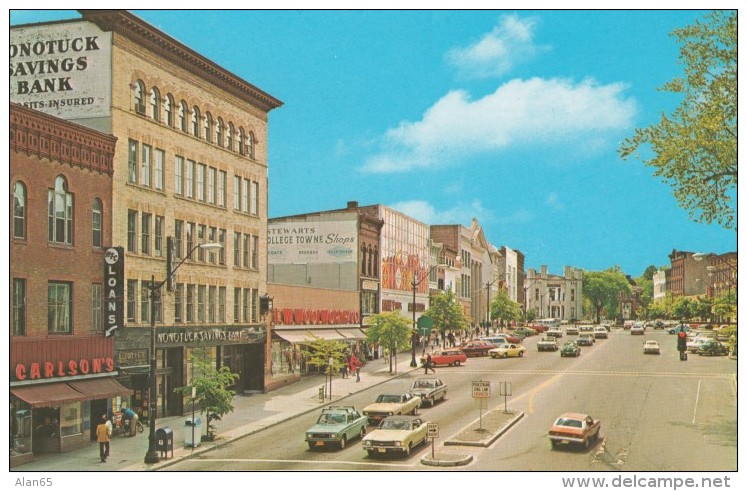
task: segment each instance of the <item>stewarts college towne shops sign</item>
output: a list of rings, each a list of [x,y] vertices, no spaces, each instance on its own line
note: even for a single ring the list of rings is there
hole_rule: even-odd
[[[111,101],[110,93],[111,79],[111,33],[105,32],[90,22],[81,21],[46,24],[14,28],[10,32],[10,101],[67,120],[109,116]]]

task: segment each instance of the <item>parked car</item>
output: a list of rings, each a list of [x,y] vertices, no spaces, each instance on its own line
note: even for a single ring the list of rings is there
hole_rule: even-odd
[[[608,337],[608,331],[602,326],[598,326],[594,328],[594,338],[597,339],[607,339]]]
[[[458,366],[466,362],[467,358],[466,354],[460,349],[450,348],[448,349],[438,350],[431,353],[431,360],[434,365],[439,365]],[[421,357],[421,364],[425,362],[425,357]]]
[[[490,336],[484,336],[477,339],[483,341],[492,343],[497,346],[501,344],[508,343],[521,343],[523,339],[519,336],[513,335],[505,333],[501,333]]]
[[[504,343],[493,349],[489,350],[488,354],[493,358],[523,357],[524,353],[526,352],[526,348],[520,344],[508,343]]]
[[[352,406],[331,406],[323,409],[316,423],[306,431],[305,439],[310,449],[323,448],[335,445],[341,449],[345,448],[348,441],[358,437],[363,437],[366,433],[367,417]]]
[[[646,340],[643,345],[643,354],[660,354],[660,348],[659,343],[655,340]]]
[[[537,330],[531,328],[525,327],[518,327],[513,331],[515,335],[526,338],[532,336],[537,335]]]
[[[363,438],[363,447],[370,456],[392,453],[397,453],[408,456],[414,447],[426,442],[427,434],[427,422],[416,416],[391,416],[384,419],[376,430],[371,432]]]
[[[556,338],[546,336],[542,338],[537,342],[537,351],[556,351],[560,348],[557,341]]]
[[[687,333],[689,333],[691,329],[688,325],[682,324],[669,329],[668,332],[670,334],[676,334],[680,332],[680,330],[684,330]]]
[[[700,355],[716,356],[717,355],[728,355],[728,348],[722,343],[715,339],[708,339],[707,341],[703,342],[697,350],[697,354]]]
[[[587,414],[575,413],[565,413],[555,420],[548,433],[548,437],[550,441],[552,450],[561,444],[577,444],[581,445],[585,448],[589,448],[590,444],[597,441],[600,436],[601,424],[600,420],[596,420]]]
[[[578,335],[579,333],[579,329],[577,326],[573,325],[570,325],[566,328],[565,333],[568,335]]]
[[[630,329],[630,334],[633,335],[641,335],[645,334],[645,328],[643,323],[635,323]]]
[[[553,327],[548,330],[545,334],[550,337],[561,338],[563,337],[563,333],[560,327]]]
[[[585,334],[580,334],[577,343],[580,346],[592,346],[595,342],[596,341],[592,334],[584,333]]]
[[[362,413],[367,416],[369,425],[377,425],[385,418],[389,416],[409,414],[415,415],[422,402],[421,398],[409,392],[397,393],[380,394],[377,398],[375,402],[365,407]]]
[[[478,340],[473,340],[462,343],[459,348],[467,357],[482,356],[487,356],[488,351],[496,347],[496,345],[490,342]]]
[[[697,353],[701,345],[708,341],[708,338],[700,337],[695,337],[694,339],[687,341],[686,345],[689,352],[693,353]]]
[[[560,351],[561,357],[565,357],[569,356],[576,357],[580,356],[581,350],[577,343],[574,341],[566,341]]]
[[[420,397],[424,404],[427,404],[432,408],[437,400],[444,400],[446,395],[448,386],[438,378],[434,377],[424,377],[414,380],[410,389],[411,393]]]
[[[594,329],[594,326],[590,325],[583,325],[579,327],[579,333],[593,333]]]

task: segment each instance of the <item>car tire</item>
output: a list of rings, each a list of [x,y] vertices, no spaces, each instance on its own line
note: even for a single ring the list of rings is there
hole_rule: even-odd
[[[555,440],[550,440],[551,450],[555,450],[556,449],[558,444],[557,443]]]
[[[367,453],[369,457],[373,457],[375,454],[375,452],[374,451],[369,449],[368,451],[367,449]]]
[[[313,451],[315,448],[315,446],[313,442],[307,442],[309,447],[310,448],[308,449]]]
[[[363,438],[366,434],[366,430],[365,426],[362,426],[359,432],[359,437],[362,441]]]
[[[413,409],[411,414],[414,416],[415,415],[417,415],[418,410],[418,406],[415,406]]]
[[[346,435],[343,435],[340,440],[339,443],[340,450],[343,450],[346,446],[347,442],[347,438]]]
[[[412,448],[412,442],[409,442],[406,448],[405,449],[405,455],[408,456],[410,455]]]
[[[520,351],[518,355],[519,357],[523,357],[524,353],[523,351]]]
[[[508,358],[508,353],[504,353],[503,356],[504,359]]]
[[[454,366],[458,366],[456,367],[460,366],[461,362],[458,360],[454,362]]]

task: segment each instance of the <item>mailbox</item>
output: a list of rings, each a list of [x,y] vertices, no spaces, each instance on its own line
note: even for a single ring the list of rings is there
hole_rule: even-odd
[[[173,430],[169,427],[164,427],[156,430],[155,434],[156,446],[156,451],[160,452],[162,457],[168,458],[167,452],[171,451],[171,457],[173,457],[174,446],[173,437]]]

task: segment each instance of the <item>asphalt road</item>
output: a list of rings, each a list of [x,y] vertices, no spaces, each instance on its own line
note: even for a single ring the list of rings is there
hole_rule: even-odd
[[[583,347],[579,358],[561,358],[559,352],[536,352],[537,337],[525,339],[526,357],[508,359],[472,358],[462,367],[438,367],[435,374],[449,385],[448,399],[432,408],[421,408],[420,413],[427,421],[439,422],[439,433],[445,439],[480,417],[480,409],[471,392],[471,381],[488,379],[491,383],[491,398],[485,411],[504,408],[525,413],[524,418],[488,448],[460,447],[460,452],[470,453],[475,458],[461,471],[735,471],[737,466],[736,362],[725,357],[702,357],[692,354],[685,363],[679,360],[674,337],[663,331],[649,331],[643,336],[630,335],[628,331],[613,330],[609,339],[598,340],[593,347]],[[368,457],[358,441],[351,441],[345,450],[310,451],[303,439],[305,430],[315,422],[317,414],[308,414],[192,459],[167,467],[166,471],[231,471],[254,470],[291,471],[321,470],[370,471],[437,471],[420,463],[421,456],[452,450],[440,441],[418,448],[409,457],[378,459]],[[602,420],[602,437],[594,448],[551,450],[546,437],[547,430],[557,416],[566,411],[585,412]],[[422,372],[409,374],[341,401],[362,408],[374,400],[379,393],[406,389]],[[643,355],[643,339],[657,339],[662,347],[662,355]],[[505,398],[499,395],[501,384],[510,389],[511,395]],[[576,336],[565,336],[561,342]]]

